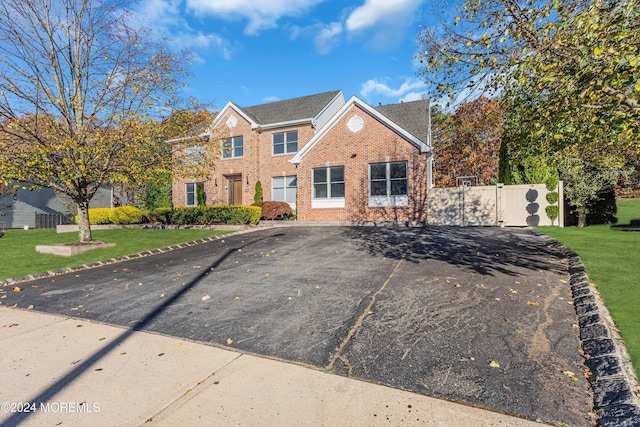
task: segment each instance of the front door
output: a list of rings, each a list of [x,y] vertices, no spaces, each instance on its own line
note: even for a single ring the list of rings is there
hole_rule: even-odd
[[[228,205],[242,205],[242,176],[240,175],[227,176],[228,182]]]

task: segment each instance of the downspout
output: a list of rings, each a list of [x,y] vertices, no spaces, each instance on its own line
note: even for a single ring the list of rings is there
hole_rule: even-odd
[[[427,100],[427,143],[431,151],[429,153],[427,159],[427,189],[431,189],[434,188],[433,181],[433,165],[434,157],[432,141],[431,116],[431,111],[430,100]]]

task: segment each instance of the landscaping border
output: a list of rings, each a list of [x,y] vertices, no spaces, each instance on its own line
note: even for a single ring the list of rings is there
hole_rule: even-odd
[[[593,392],[594,410],[599,419],[599,425],[603,427],[640,427],[640,400],[638,396],[638,380],[623,342],[612,318],[597,290],[590,282],[583,263],[577,253],[538,230],[533,231],[559,246],[568,259],[569,264],[570,284],[580,331],[581,345],[586,365],[592,376],[589,381]]]

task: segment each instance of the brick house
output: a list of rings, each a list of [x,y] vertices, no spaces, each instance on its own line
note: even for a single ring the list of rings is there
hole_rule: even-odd
[[[211,130],[224,126],[228,137],[223,141],[221,158],[216,163],[212,178],[204,183],[193,180],[173,180],[173,206],[195,205],[195,192],[198,185],[203,185],[207,205],[233,204],[249,205],[253,203],[256,181],[262,181],[263,200],[286,201],[297,211],[297,219],[303,221],[426,221],[426,192],[431,186],[432,149],[430,139],[429,103],[425,100],[373,107],[354,96],[345,102],[342,90],[243,108],[229,101],[215,118]]]

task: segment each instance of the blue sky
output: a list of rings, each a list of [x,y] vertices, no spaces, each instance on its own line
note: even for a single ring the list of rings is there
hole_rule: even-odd
[[[170,38],[175,48],[189,48],[197,58],[191,69],[194,77],[188,81],[187,94],[221,109],[230,100],[243,107],[333,90],[342,89],[346,98],[355,95],[373,105],[420,99],[428,90],[417,75],[419,66],[414,59],[417,49],[416,36],[424,24],[433,24],[427,0],[141,0],[136,10],[158,34]]]

